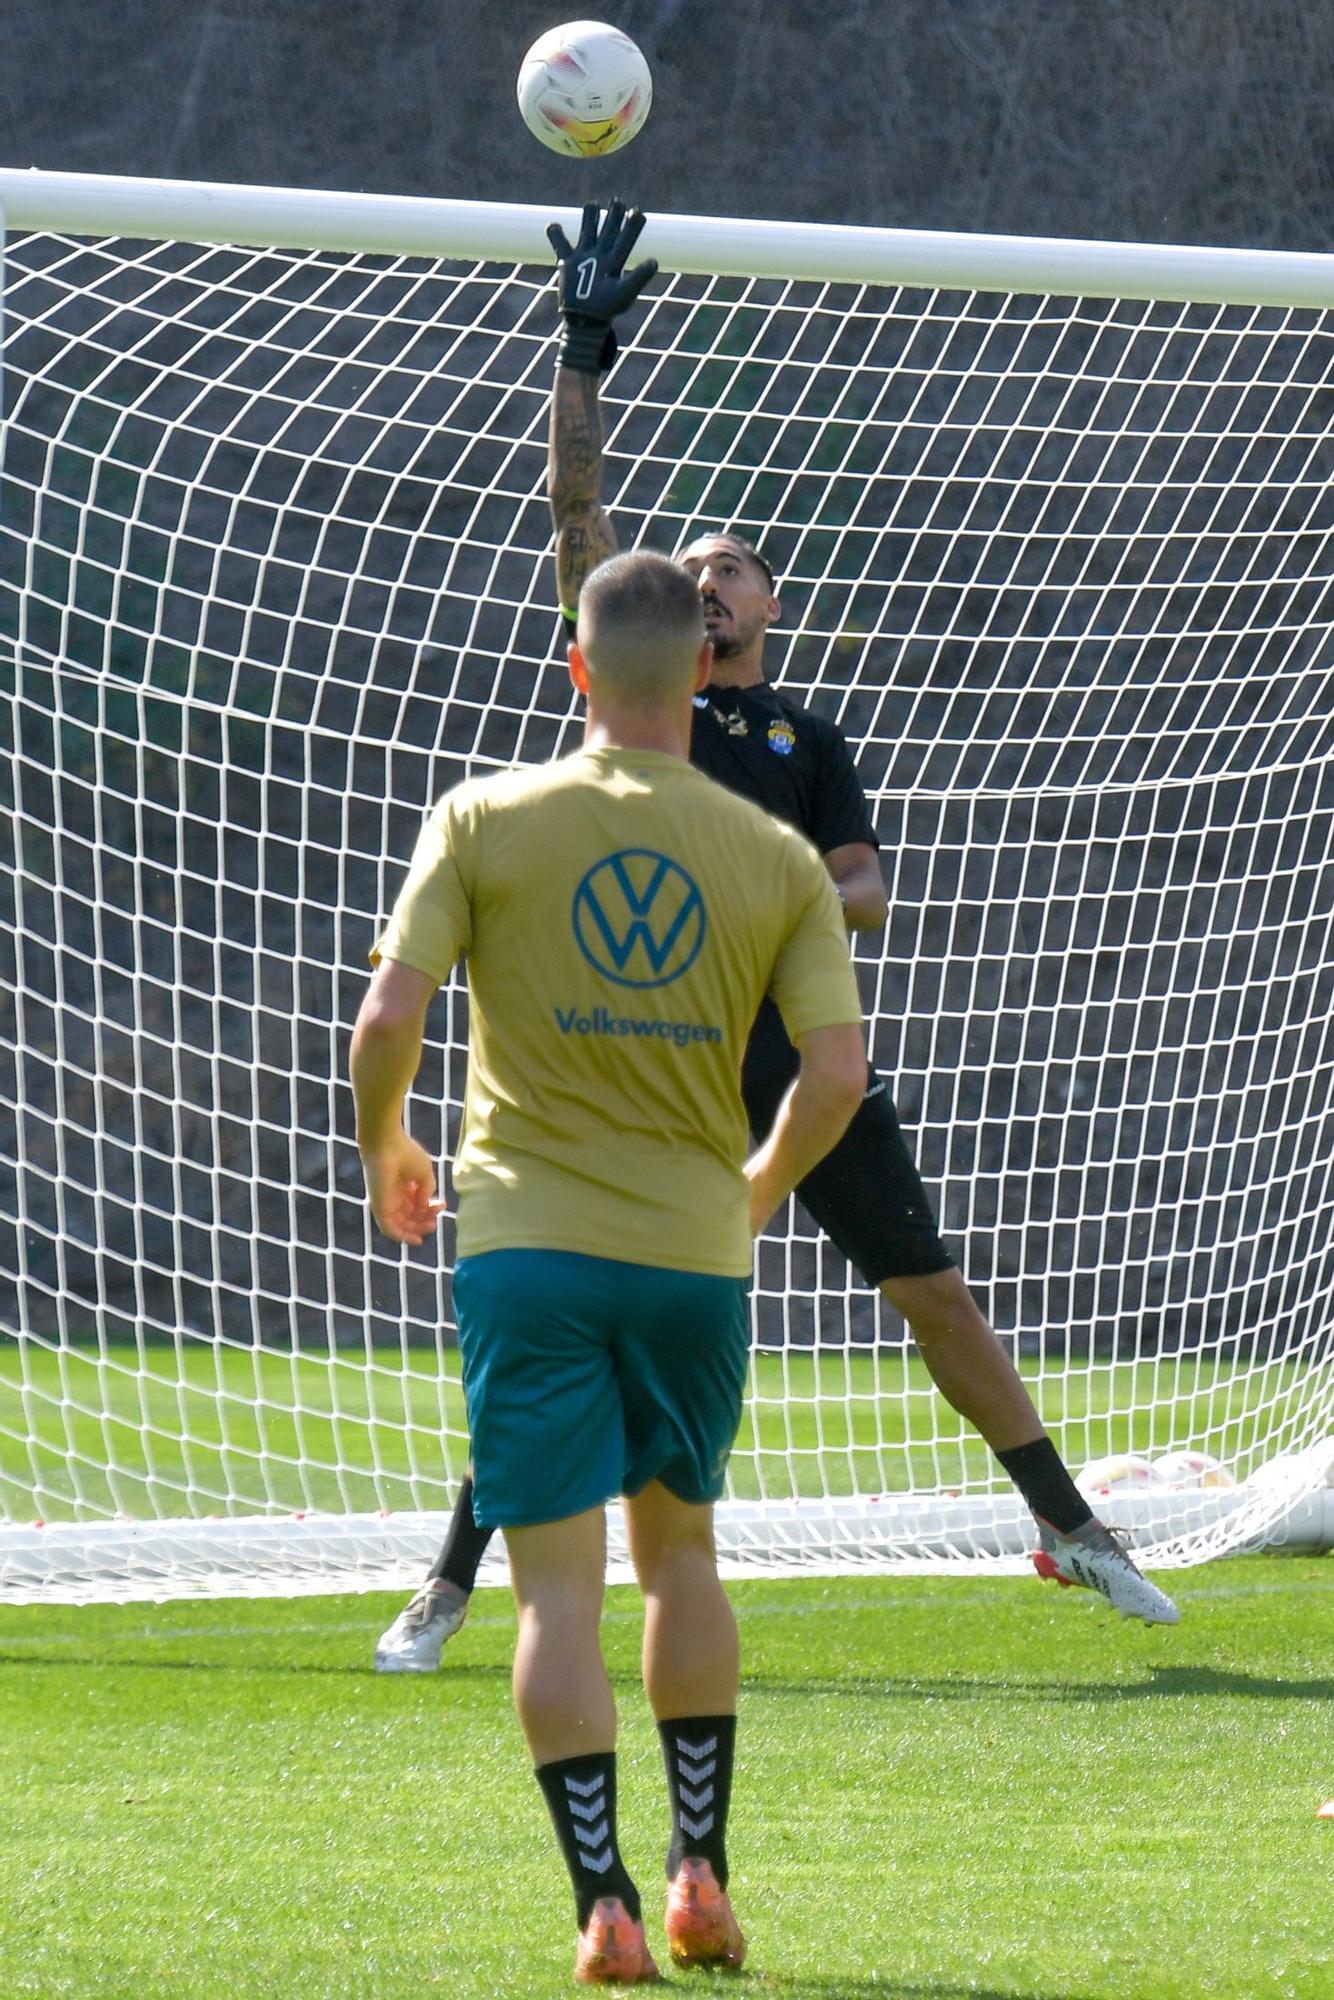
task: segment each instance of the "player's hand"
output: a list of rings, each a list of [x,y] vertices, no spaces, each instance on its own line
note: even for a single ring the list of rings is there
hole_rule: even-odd
[[[585,204],[578,243],[572,247],[561,226],[553,223],[546,231],[558,261],[560,311],[566,332],[559,363],[582,373],[597,374],[610,366],[618,349],[613,320],[632,304],[658,270],[657,260],[647,259],[627,272],[625,264],[645,224],[646,217],[638,209],[627,212],[623,203],[614,199],[600,222],[597,203]]]
[[[384,1149],[363,1152],[362,1160],[371,1210],[381,1231],[395,1242],[419,1246],[434,1227],[448,1204],[436,1198],[436,1182],[433,1164],[424,1149],[404,1131]]]
[[[782,1204],[783,1196],[776,1194],[768,1184],[763,1162],[757,1153],[747,1161],[743,1169],[750,1184],[749,1218],[751,1239],[759,1239]]]

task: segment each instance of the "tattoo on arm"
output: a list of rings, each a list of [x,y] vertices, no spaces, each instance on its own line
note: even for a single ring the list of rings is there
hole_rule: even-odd
[[[556,565],[559,602],[562,609],[574,612],[584,580],[605,559],[616,552],[616,540],[606,516],[599,506],[583,518],[571,518],[558,530],[556,542]]]
[[[556,559],[557,583],[559,606],[564,611],[575,613],[584,582],[601,563],[616,552],[616,542],[605,517],[599,512],[599,520],[585,524],[570,523],[557,538]]]
[[[582,584],[589,573],[618,548],[615,533],[600,501],[602,466],[602,423],[595,376],[558,368],[552,401],[547,486],[556,538],[556,563],[559,600],[564,609],[574,610]]]

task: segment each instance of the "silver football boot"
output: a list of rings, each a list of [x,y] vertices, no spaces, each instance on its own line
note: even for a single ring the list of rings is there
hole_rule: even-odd
[[[455,1584],[442,1579],[432,1579],[413,1597],[377,1642],[374,1664],[377,1673],[429,1673],[438,1669],[444,1644],[459,1630],[467,1614],[469,1596]]]

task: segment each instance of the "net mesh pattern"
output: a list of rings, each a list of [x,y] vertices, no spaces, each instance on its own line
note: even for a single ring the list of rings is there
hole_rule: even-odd
[[[371,1234],[353,1140],[346,1053],[371,946],[428,805],[458,779],[570,749],[580,734],[557,625],[544,478],[556,311],[548,273],[535,268],[28,235],[6,246],[6,435],[0,553],[7,803],[0,868],[0,1077],[1,1521],[116,1521],[440,1515],[468,1456],[448,1281],[452,1249],[403,1257]],[[783,582],[770,671],[849,735],[877,816],[892,914],[886,932],[856,946],[873,1041],[950,1243],[1074,1466],[1110,1452],[1206,1451],[1248,1490],[1334,1432],[1334,1059],[1331,318],[1314,312],[663,276],[606,385],[606,499],[622,541],[672,550],[697,531],[735,525],[760,541]],[[986,1534],[1012,1499],[1001,1471],[912,1359],[903,1326],[796,1210],[760,1245],[751,1397],[731,1476],[736,1505],[851,1507],[860,1526],[815,1535],[826,1558],[936,1561],[917,1531],[868,1533],[864,1501],[960,1496],[972,1525],[954,1555],[1005,1562]],[[447,1155],[460,1109],[468,1002],[458,981],[436,1001],[411,1118],[427,1148]],[[1184,1530],[1149,1510],[1141,1541],[1163,1560],[1212,1554],[1238,1532],[1201,1505]]]

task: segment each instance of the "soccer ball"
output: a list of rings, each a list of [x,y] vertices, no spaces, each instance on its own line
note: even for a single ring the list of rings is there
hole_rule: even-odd
[[[1205,1452],[1194,1450],[1182,1450],[1164,1455],[1154,1461],[1154,1471],[1159,1481],[1173,1488],[1229,1489],[1237,1485],[1234,1476],[1220,1460]]]
[[[1157,1487],[1161,1485],[1157,1470],[1146,1458],[1131,1454],[1117,1454],[1091,1461],[1082,1470],[1075,1483],[1086,1498],[1105,1498],[1116,1492]]]
[[[652,83],[649,67],[635,41],[618,29],[596,21],[581,20],[551,29],[532,46],[521,65],[517,86],[518,105],[529,130],[551,150],[577,157],[611,154],[625,145],[641,130],[651,107]]]

